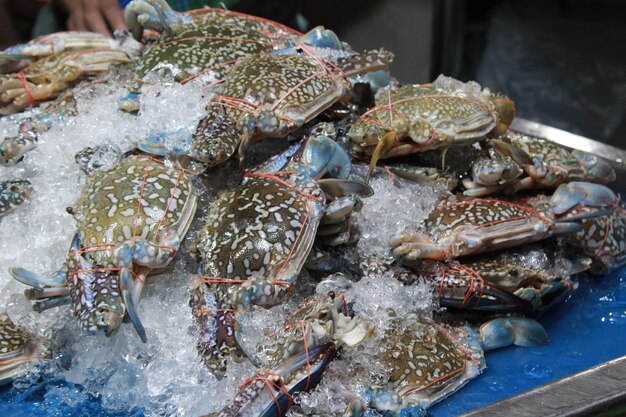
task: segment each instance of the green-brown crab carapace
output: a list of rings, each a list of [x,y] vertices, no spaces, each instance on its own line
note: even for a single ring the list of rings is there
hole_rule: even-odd
[[[108,336],[117,328],[127,313],[143,341],[147,337],[135,310],[146,277],[152,269],[166,267],[176,254],[196,210],[196,196],[191,189],[188,177],[181,169],[168,167],[158,160],[147,156],[137,155],[124,158],[108,171],[94,171],[88,178],[75,205],[67,210],[76,218],[78,230],[70,248],[65,269],[49,278],[18,268],[11,268],[10,273],[18,280],[33,287],[28,293],[29,298],[39,300],[35,307],[41,310],[64,303],[70,303],[73,312],[85,330],[92,332],[103,329]]]
[[[127,8],[127,24],[129,28],[137,25],[138,14],[128,12],[133,9],[146,16],[152,14],[151,18],[161,34],[158,40],[147,47],[136,66],[134,79],[128,87],[130,93],[119,103],[122,109],[129,112],[136,112],[140,109],[139,96],[143,81],[148,74],[154,71],[164,76],[168,74],[177,82],[184,83],[201,75],[204,83],[219,83],[234,64],[251,55],[266,53],[294,42],[301,34],[275,22],[242,14],[216,9],[199,10],[195,13],[187,14],[178,13],[170,9],[166,3],[157,1],[135,0]],[[164,13],[159,13],[158,9],[164,9]]]
[[[251,57],[236,64],[226,77],[222,93],[213,97],[207,106],[208,114],[198,125],[192,139],[190,156],[210,166],[214,166],[223,162],[239,148],[239,158],[243,158],[247,145],[266,137],[283,137],[301,127],[338,101],[349,98],[350,89],[346,77],[387,68],[394,56],[385,50],[371,51],[361,54],[354,53],[331,60],[320,59],[312,50],[303,46],[300,54],[273,54]]]
[[[192,285],[192,308],[200,335],[199,351],[210,369],[218,375],[223,374],[226,358],[239,351],[235,338],[234,317],[237,310],[246,308],[253,304],[268,307],[279,304],[288,294],[311,250],[321,218],[326,209],[326,197],[318,179],[327,172],[334,177],[345,180],[327,179],[322,181],[345,183],[350,171],[349,157],[341,147],[325,136],[317,136],[290,148],[299,148],[286,165],[270,163],[252,173],[246,174],[243,183],[230,192],[225,192],[210,208],[194,249],[198,261],[198,277]]]
[[[504,133],[514,118],[515,110],[513,101],[499,94],[493,94],[487,89],[483,89],[475,82],[464,83],[448,77],[440,76],[433,83],[425,85],[405,85],[398,88],[379,92],[376,99],[376,106],[364,113],[350,128],[348,135],[352,140],[354,152],[372,157],[372,168],[379,159],[389,158],[452,145],[477,141],[492,132],[499,134]]]

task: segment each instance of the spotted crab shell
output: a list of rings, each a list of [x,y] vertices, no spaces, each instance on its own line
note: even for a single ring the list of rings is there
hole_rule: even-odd
[[[265,278],[269,280],[288,271],[299,271],[311,248],[325,199],[323,193],[315,181],[307,177],[296,175],[302,183],[296,188],[289,184],[293,184],[288,175],[276,175],[268,177],[252,177],[232,192],[224,195],[213,205],[208,214],[197,245],[203,261],[203,274],[209,277],[219,277],[234,280],[245,280],[251,277]],[[231,291],[235,285],[227,285],[226,292]]]
[[[108,245],[113,246],[136,237],[155,241],[160,230],[167,227],[175,227],[182,237],[188,226],[189,206],[193,204],[195,196],[190,188],[190,184],[183,171],[167,167],[161,162],[148,156],[130,156],[120,161],[112,170],[104,172],[96,172],[89,177],[74,208],[74,213],[78,224],[79,236],[84,246],[94,246],[104,248]],[[89,254],[101,265],[108,265],[107,251],[96,251]]]
[[[285,38],[297,36],[272,23],[243,16],[226,14],[211,14],[199,20],[176,29],[176,34],[165,36],[145,51],[136,67],[135,72],[139,78],[143,78],[152,70],[162,68],[169,68],[177,81],[181,82],[202,73],[211,72],[215,81],[222,78],[233,64],[250,55],[269,52]]]

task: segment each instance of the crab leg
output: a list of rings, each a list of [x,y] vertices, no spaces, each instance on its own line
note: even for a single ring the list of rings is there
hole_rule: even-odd
[[[59,32],[53,34],[37,38],[27,43],[14,46],[7,48],[0,56],[0,60],[4,56],[13,58],[40,57],[56,54],[67,50],[78,49],[114,48],[118,46],[118,42],[114,40],[97,33],[87,32]]]
[[[208,415],[212,417],[227,417],[231,416],[248,417],[269,417],[284,416],[292,404],[293,396],[301,392],[309,390],[319,382],[324,371],[337,352],[333,343],[325,343],[310,348],[306,351],[289,358],[280,363],[277,369],[273,372],[261,371],[244,383],[233,401],[219,412]]]
[[[18,281],[26,285],[39,289],[44,289],[52,287],[56,287],[57,288],[67,286],[66,279],[67,281],[67,275],[62,271],[58,271],[50,276],[46,276],[17,267],[12,267],[8,269],[11,276]]]
[[[39,313],[54,308],[70,304],[72,303],[71,295],[66,295],[68,296],[37,301],[37,302],[33,304],[33,310]]]

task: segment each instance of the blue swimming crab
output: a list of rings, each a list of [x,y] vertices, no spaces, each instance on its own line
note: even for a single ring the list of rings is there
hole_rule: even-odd
[[[32,186],[30,182],[26,180],[16,179],[4,181],[0,181],[0,218],[13,211],[29,199],[32,192]]]
[[[406,264],[416,274],[402,274],[397,278],[408,284],[415,282],[418,278],[432,280],[437,284],[436,295],[441,306],[455,309],[487,312],[496,314],[515,313],[527,314],[543,312],[552,305],[568,296],[578,285],[568,278],[574,274],[587,270],[592,262],[588,257],[578,257],[572,260],[560,255],[557,250],[545,245],[526,250],[513,249],[495,254],[487,254],[443,263],[430,260]]]
[[[22,374],[26,369],[26,365],[35,361],[49,356],[49,351],[45,344],[29,333],[24,329],[14,324],[10,317],[3,311],[0,315],[0,386],[10,383],[14,378]]]
[[[72,241],[64,269],[48,277],[18,268],[11,268],[10,273],[16,280],[33,287],[25,292],[27,298],[36,300],[34,307],[39,311],[67,303],[85,331],[92,332],[102,330],[108,335],[115,331],[125,316],[129,317],[142,340],[146,340],[145,331],[135,310],[146,278],[152,269],[166,267],[178,251],[181,240],[187,231],[196,209],[196,196],[190,186],[190,181],[185,172],[178,168],[165,166],[163,162],[145,155],[131,155],[120,160],[111,170],[95,170],[88,178],[75,205],[67,209],[76,219],[78,230]]]
[[[556,235],[579,232],[582,228],[579,221],[583,219],[597,217],[612,213],[619,200],[611,190],[603,185],[581,182],[564,183],[549,197],[541,195],[529,198],[512,200],[498,199],[461,198],[441,204],[431,212],[424,226],[424,232],[406,232],[390,241],[394,254],[412,260],[421,258],[443,260],[523,245],[541,240]]]
[[[374,385],[367,381],[361,381],[359,385],[366,387],[359,398],[353,401],[343,415],[347,417],[360,417],[366,415],[366,408],[371,408],[390,416],[398,416],[402,409],[416,407],[426,408],[455,392],[480,373],[486,367],[483,351],[478,341],[478,334],[473,329],[448,326],[443,324],[411,318],[406,320],[396,319],[381,338],[380,354],[376,358],[390,371],[385,375],[383,380]]]
[[[116,39],[107,37],[98,33],[86,32],[58,32],[47,35],[38,37],[33,39],[27,43],[9,47],[0,53],[0,74],[15,73],[41,59],[64,52],[75,51],[87,49],[119,49],[125,38],[120,35]]]
[[[283,137],[301,127],[338,101],[348,99],[351,90],[347,78],[351,75],[387,68],[393,57],[391,53],[381,50],[358,54],[351,52],[327,59],[319,56],[318,51],[299,43],[294,52],[260,55],[249,57],[236,63],[227,74],[220,94],[213,97],[207,106],[208,116],[200,121],[191,139],[190,149],[183,152],[210,167],[215,166],[225,161],[238,149],[241,161],[249,144],[267,137]],[[139,145],[142,150],[159,154],[167,152],[160,144],[147,141]]]
[[[106,72],[111,65],[131,62],[130,54],[133,49],[124,50],[119,46],[120,42],[106,39],[107,46],[87,48],[99,42],[92,42],[92,37],[81,33],[68,32],[65,36],[65,46],[70,44],[69,38],[76,37],[76,44],[83,44],[83,49],[75,49],[74,44],[57,52],[54,48],[50,49],[54,42],[44,39],[38,41],[31,47],[37,50],[41,49],[49,54],[17,72],[5,75],[0,75],[0,114],[5,115],[21,111],[28,107],[56,96],[71,86],[91,75],[96,75]],[[112,42],[115,46],[108,46]],[[26,44],[23,49],[30,45]]]
[[[158,40],[151,45],[147,45],[135,69],[134,79],[128,87],[129,93],[119,104],[124,111],[135,112],[140,109],[139,95],[144,78],[151,72],[169,72],[177,82],[184,83],[199,76],[207,83],[219,83],[234,64],[251,55],[267,53],[275,49],[287,47],[303,35],[278,23],[265,19],[220,9],[204,9],[186,13],[175,12],[164,0],[134,0],[125,8],[126,22],[136,39],[141,39],[143,28],[155,29],[160,33]]]
[[[253,172],[246,174],[243,183],[230,192],[224,193],[210,208],[203,228],[196,243],[191,249],[198,259],[198,273],[202,278],[195,281],[192,291],[191,304],[201,337],[198,348],[209,369],[217,375],[223,374],[227,357],[238,353],[234,329],[236,311],[254,305],[269,307],[280,303],[289,293],[311,249],[322,217],[349,217],[349,213],[327,211],[325,190],[335,190],[347,197],[351,194],[369,195],[372,191],[366,184],[346,179],[350,172],[350,159],[342,148],[329,138],[320,135],[307,138],[303,143],[295,144]],[[327,173],[334,179],[319,179]]]
[[[489,140],[488,145],[490,149],[490,157],[475,160],[471,167],[472,178],[464,179],[463,183],[466,188],[465,195],[474,196],[482,196],[500,192],[511,194],[520,190],[537,189],[554,189],[565,182],[576,181],[585,181],[606,184],[615,180],[616,176],[614,169],[608,162],[597,156],[578,150],[569,150],[557,144],[546,140],[508,132],[503,138]]]
[[[612,214],[582,221],[582,230],[569,238],[570,243],[582,251],[582,253],[592,258],[593,262],[591,266],[590,272],[597,274],[605,274],[625,264],[626,262],[626,209],[620,204]]]
[[[376,106],[364,113],[351,127],[347,134],[353,142],[353,149],[356,154],[364,154],[371,157],[371,171],[379,159],[401,156],[432,149],[447,147],[451,145],[474,142],[490,134],[496,135],[504,133],[514,118],[515,106],[511,100],[499,93],[493,93],[488,89],[483,89],[475,82],[464,83],[441,75],[433,83],[424,85],[406,85],[393,89],[382,90],[377,94]]]
[[[175,12],[164,0],[134,0],[125,9],[127,25],[136,39],[140,39],[144,28],[156,30],[160,33],[158,40],[146,48],[135,69],[135,78],[129,86],[129,93],[119,105],[125,111],[134,112],[140,109],[139,94],[143,80],[151,71],[169,72],[177,82],[183,83],[201,76],[204,82],[212,84],[220,83],[233,65],[249,56],[268,53],[277,50],[285,50],[297,43],[342,49],[343,45],[334,33],[317,26],[306,35],[273,21],[227,10],[206,8],[185,13]]]

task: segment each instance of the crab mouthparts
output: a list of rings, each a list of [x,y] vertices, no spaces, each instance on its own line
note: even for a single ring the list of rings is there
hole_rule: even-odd
[[[108,309],[99,311],[100,315],[100,320],[105,330],[106,337],[110,337],[120,325],[122,322],[122,317],[118,314],[110,311]]]

